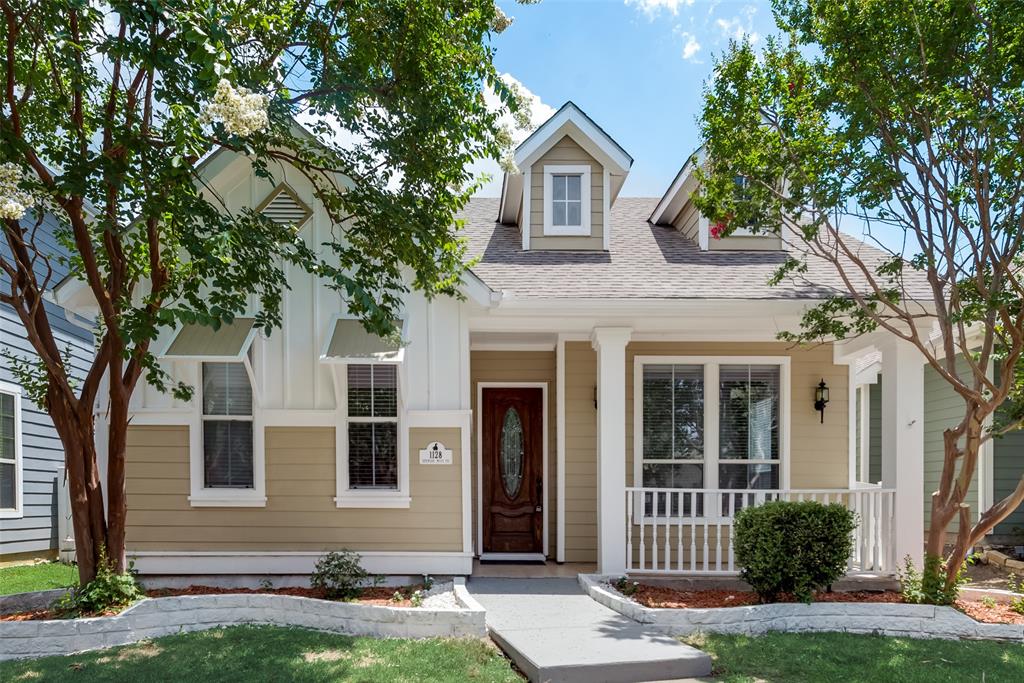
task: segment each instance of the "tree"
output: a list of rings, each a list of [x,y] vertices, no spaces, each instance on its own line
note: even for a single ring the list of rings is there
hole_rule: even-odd
[[[192,387],[171,384],[150,350],[159,331],[192,322],[216,328],[243,313],[252,294],[258,299],[257,324],[268,330],[280,324],[286,263],[321,276],[373,332],[388,334],[399,302],[410,286],[428,295],[456,294],[463,266],[463,249],[453,217],[475,188],[466,166],[479,156],[501,157],[508,145],[510,133],[484,101],[485,88],[492,88],[505,108],[521,113],[518,94],[497,76],[489,37],[511,23],[491,0],[397,0],[368,4],[333,0],[106,0],[0,0],[0,41],[6,54],[0,125],[0,216],[7,248],[0,252],[1,301],[16,310],[39,361],[10,360],[30,395],[50,413],[65,450],[80,581],[92,580],[103,546],[118,572],[125,571],[125,449],[129,400],[140,379],[187,400]],[[310,180],[337,230],[331,242],[308,249],[292,227],[279,225],[250,210],[231,213],[204,190],[196,165],[203,155],[222,147],[248,156],[256,173],[266,177],[276,165],[289,164]],[[47,265],[60,258],[86,282],[99,307],[95,360],[78,386],[73,382],[43,307],[44,293],[54,285]],[[107,498],[97,470],[93,416],[98,401],[109,415]],[[70,256],[49,253],[36,239],[44,211],[60,221],[58,238]],[[302,117],[314,135],[304,132],[292,117]]]
[[[1024,413],[1024,256],[1024,168],[1021,164],[1024,99],[1024,10],[1017,0],[969,2],[773,0],[773,13],[784,38],[768,40],[760,55],[748,43],[733,43],[716,64],[713,78],[706,86],[700,125],[709,161],[702,171],[703,192],[696,202],[723,236],[741,225],[779,233],[793,251],[772,282],[801,277],[811,259],[826,261],[840,276],[845,288],[804,313],[799,330],[782,335],[783,340],[806,342],[849,338],[882,329],[916,346],[925,360],[963,401],[962,419],[944,431],[944,459],[939,487],[931,499],[931,523],[925,546],[925,588],[952,587],[970,549],[1024,500],[1024,476],[1014,492],[974,519],[965,501],[983,443],[1020,426]],[[902,236],[901,247],[868,253],[839,230],[843,220]],[[946,532],[955,518],[960,524],[952,550],[945,551]],[[934,348],[928,338],[934,329],[942,335]]]

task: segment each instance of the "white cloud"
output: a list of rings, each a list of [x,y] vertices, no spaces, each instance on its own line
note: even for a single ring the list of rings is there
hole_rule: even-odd
[[[540,98],[507,72],[501,75],[502,80],[511,85],[517,87],[530,107],[530,129],[517,128],[513,116],[506,111],[499,120],[512,130],[513,144],[518,145],[535,129],[555,113],[555,108],[543,102]],[[497,161],[492,159],[479,159],[469,166],[471,171],[477,179],[483,174],[489,175],[490,179],[477,191],[476,196],[493,197],[500,196],[503,173]],[[484,95],[485,101],[490,108],[497,109],[501,106],[497,95],[488,88]]]
[[[681,6],[692,6],[695,0],[625,0],[626,6],[634,6],[644,13],[649,19],[653,19],[663,11],[667,11],[674,16],[677,15]]]
[[[735,16],[729,19],[719,18],[715,22],[723,37],[727,39],[730,38],[739,41],[746,39],[752,44],[756,44],[760,40],[760,36],[757,32],[753,30],[753,20],[758,8],[751,5],[746,5],[742,10],[745,21],[739,16]]]
[[[694,58],[701,49],[701,45],[693,34],[686,32],[682,32],[680,35],[684,43],[682,51],[683,59],[687,61],[697,61]]]

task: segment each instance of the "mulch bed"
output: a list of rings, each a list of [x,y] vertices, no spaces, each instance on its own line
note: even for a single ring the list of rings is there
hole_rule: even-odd
[[[700,590],[688,591],[641,583],[634,594],[629,597],[637,603],[650,608],[684,609],[734,607],[760,604],[758,597],[752,591],[720,590]],[[1007,604],[999,604],[989,608],[977,600],[956,600],[955,607],[977,621],[988,623],[1024,624],[1024,615],[1013,612]],[[893,591],[858,591],[854,592],[824,592],[815,594],[813,602],[896,603],[904,602],[901,594]],[[784,595],[776,602],[785,603],[799,602],[793,595]]]
[[[996,605],[989,607],[977,601],[956,600],[955,607],[977,621],[988,623],[1017,624],[1024,624],[1024,615],[1013,611],[1008,604],[997,603]]]
[[[199,585],[195,585],[182,588],[165,588],[146,590],[146,596],[153,598],[190,595],[259,594],[284,595],[329,600],[322,589],[297,587],[288,587],[267,589],[255,588],[227,588]],[[394,587],[379,586],[363,588],[360,596],[350,602],[361,604],[397,607],[414,607],[409,597],[417,590],[425,590],[424,585],[417,585]],[[31,611],[0,615],[0,622],[60,619],[70,618],[51,609]],[[85,617],[112,616],[118,614],[122,608],[99,613],[79,615]],[[397,601],[393,598],[396,592],[401,593],[402,599]]]

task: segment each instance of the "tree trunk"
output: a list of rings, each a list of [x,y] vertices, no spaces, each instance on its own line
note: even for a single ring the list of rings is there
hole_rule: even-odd
[[[91,409],[83,416],[66,403],[56,390],[50,389],[47,396],[47,407],[64,448],[66,473],[71,501],[72,522],[75,535],[76,560],[78,567],[80,584],[84,585],[95,577],[101,552],[108,547],[107,528],[102,491],[97,462]]]
[[[125,532],[127,512],[125,482],[125,469],[126,437],[128,422],[128,400],[119,395],[115,398],[112,394],[111,399],[108,438],[107,486],[108,504],[107,526],[108,556],[116,571],[122,573],[128,569],[125,553]]]

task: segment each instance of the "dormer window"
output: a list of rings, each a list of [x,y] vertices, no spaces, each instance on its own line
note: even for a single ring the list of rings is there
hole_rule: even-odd
[[[556,174],[552,176],[553,192],[553,226],[561,226],[581,227],[582,223],[581,175],[575,174]]]
[[[591,232],[591,214],[590,205],[591,183],[591,169],[589,165],[558,166],[544,165],[544,192],[543,197],[548,198],[544,203],[544,235],[560,236],[569,235],[578,235],[589,236]]]
[[[734,184],[736,188],[737,199],[742,202],[747,202],[751,200],[752,196],[749,190],[750,181],[747,177],[740,175],[734,176]],[[731,236],[738,237],[751,236],[755,236],[753,229],[753,222],[749,224],[737,227],[732,231]]]

